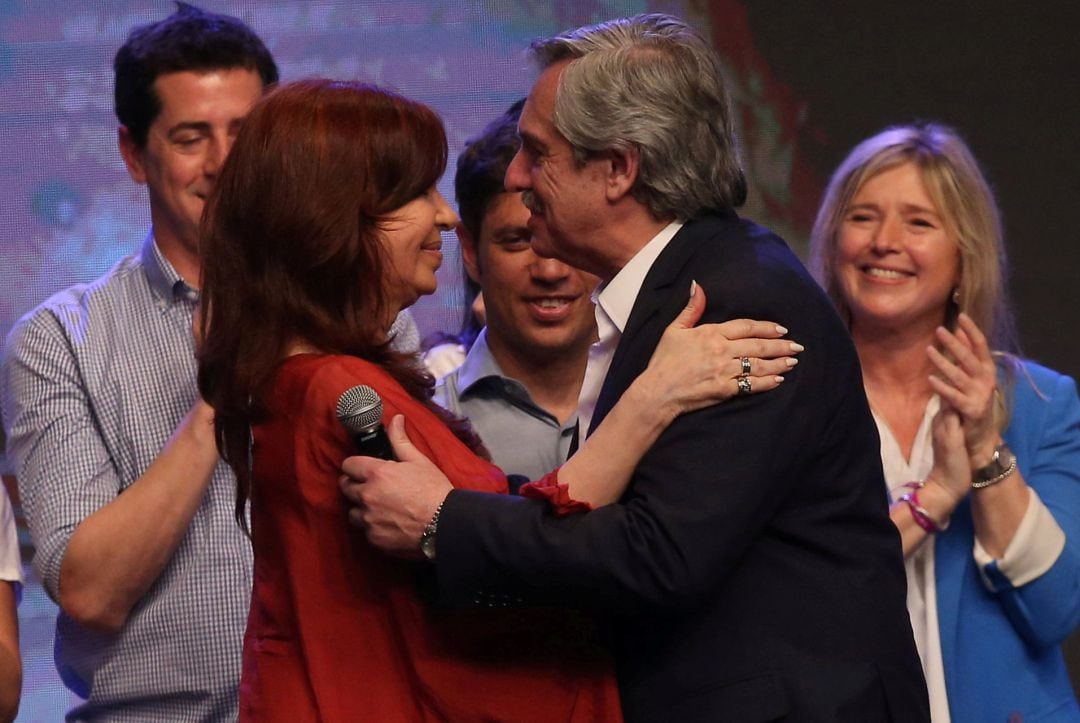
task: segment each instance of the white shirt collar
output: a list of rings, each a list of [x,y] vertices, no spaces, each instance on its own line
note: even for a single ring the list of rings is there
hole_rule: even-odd
[[[594,291],[594,301],[607,315],[618,329],[621,334],[624,330],[637,297],[648,273],[657,258],[684,224],[680,221],[674,221],[662,229],[643,247],[630,260],[609,282],[603,284]]]

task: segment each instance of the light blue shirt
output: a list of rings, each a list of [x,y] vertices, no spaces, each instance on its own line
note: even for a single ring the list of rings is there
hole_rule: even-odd
[[[576,415],[563,424],[534,402],[523,384],[504,375],[486,344],[486,327],[478,336],[461,367],[442,378],[436,387],[434,401],[455,414],[467,418],[491,454],[494,462],[507,474],[521,475],[530,480],[538,479],[565,462],[577,420]]]

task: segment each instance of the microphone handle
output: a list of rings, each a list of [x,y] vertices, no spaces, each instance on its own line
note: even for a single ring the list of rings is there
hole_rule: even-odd
[[[353,434],[352,438],[356,449],[359,455],[372,457],[392,461],[396,461],[391,444],[386,433],[381,424]]]

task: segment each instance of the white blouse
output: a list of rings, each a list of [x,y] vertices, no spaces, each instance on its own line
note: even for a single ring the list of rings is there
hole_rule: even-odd
[[[950,719],[946,692],[938,622],[934,565],[934,546],[927,539],[927,544],[923,544],[905,559],[908,584],[907,603],[916,644],[922,663],[930,698],[931,720],[935,723],[949,723]],[[890,503],[908,491],[904,486],[908,482],[926,479],[933,465],[931,423],[940,407],[940,399],[936,394],[929,402],[914,440],[910,460],[906,459],[888,425],[875,411],[874,416],[881,440],[881,456]]]

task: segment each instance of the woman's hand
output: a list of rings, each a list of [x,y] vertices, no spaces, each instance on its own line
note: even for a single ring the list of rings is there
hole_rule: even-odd
[[[640,458],[680,414],[718,403],[738,394],[752,394],[776,388],[783,380],[781,373],[792,368],[796,362],[793,355],[802,350],[802,346],[780,338],[788,331],[773,323],[743,319],[693,328],[704,312],[706,300],[703,290],[695,283],[692,287],[689,303],[665,331],[647,367],[626,390],[604,420],[559,471],[559,482],[567,485],[570,498],[597,506],[614,502],[622,495]],[[744,373],[743,357],[751,369]]]
[[[945,402],[932,421],[932,442],[934,458],[934,465],[925,482],[925,488],[922,495],[926,508],[932,512],[937,520],[946,521],[955,508],[970,491],[971,470],[959,413]]]
[[[910,555],[930,538],[930,530],[917,517],[916,504],[940,531],[947,527],[951,515],[970,490],[970,469],[960,416],[955,409],[944,402],[932,421],[932,439],[934,458],[934,465],[924,482],[911,482],[904,487],[912,488],[913,501],[896,500],[890,508],[890,517],[901,534],[903,553],[905,557]],[[894,493],[899,497],[899,492],[894,489]]]
[[[671,412],[670,418],[726,400],[741,393],[748,394],[773,390],[782,383],[784,374],[797,364],[794,355],[803,350],[802,345],[780,338],[788,331],[776,323],[741,319],[695,326],[706,308],[705,292],[694,283],[689,304],[667,328],[646,369],[633,384]],[[743,358],[749,364],[749,372],[744,371]]]
[[[929,378],[932,387],[960,416],[966,448],[973,468],[978,468],[989,463],[995,448],[1000,442],[999,433],[995,426],[994,404],[997,385],[997,371],[985,337],[970,317],[963,313],[959,315],[957,331],[953,333],[939,326],[936,335],[943,348],[953,356],[952,361],[936,348],[928,347],[927,354],[938,372]]]

